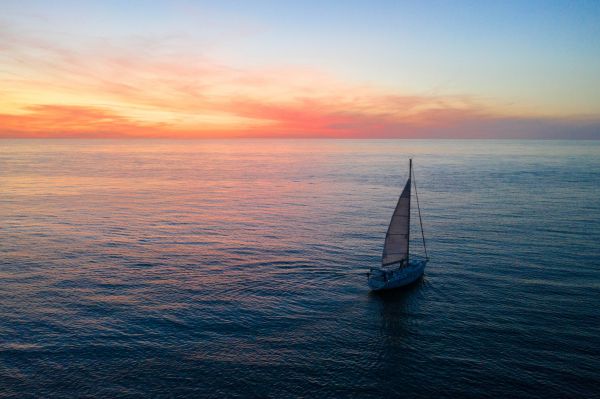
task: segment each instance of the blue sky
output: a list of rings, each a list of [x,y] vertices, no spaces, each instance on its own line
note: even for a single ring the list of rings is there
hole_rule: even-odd
[[[200,59],[233,71],[263,71],[263,75],[289,73],[288,83],[296,88],[295,80],[306,81],[289,70],[313,71],[318,81],[329,80],[332,87],[364,88],[391,96],[441,97],[459,99],[496,117],[596,119],[600,117],[600,34],[600,1],[319,1],[180,1],[158,2],[134,1],[3,1],[0,31],[16,44],[0,60],[3,73],[20,74],[14,61],[19,52],[33,53],[41,49],[25,48],[37,39],[43,39],[59,52],[71,51],[89,59],[95,53],[86,50],[97,47],[100,58],[107,49],[128,49],[130,57],[142,60],[145,53],[180,59],[182,63],[197,64]],[[41,65],[35,73],[45,75]]]

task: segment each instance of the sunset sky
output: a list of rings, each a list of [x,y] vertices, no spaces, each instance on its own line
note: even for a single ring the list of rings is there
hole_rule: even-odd
[[[600,1],[168,1],[0,1],[0,137],[108,137],[223,138],[236,137],[455,138],[600,138]]]

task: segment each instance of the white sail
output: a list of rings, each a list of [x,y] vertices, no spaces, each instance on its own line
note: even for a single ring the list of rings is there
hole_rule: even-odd
[[[382,263],[385,266],[405,260],[408,260],[409,244],[410,209],[411,187],[410,175],[399,199],[391,220],[386,236],[383,252]]]

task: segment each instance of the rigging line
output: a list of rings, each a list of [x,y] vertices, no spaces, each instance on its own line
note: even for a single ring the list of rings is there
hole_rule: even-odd
[[[415,195],[417,202],[419,219],[420,221],[420,225],[422,234],[422,238],[424,249],[426,259],[429,259],[428,256],[426,247],[424,234],[422,220],[419,203],[418,194],[416,183],[416,179],[414,175],[414,171],[412,171],[413,182],[415,189]]]

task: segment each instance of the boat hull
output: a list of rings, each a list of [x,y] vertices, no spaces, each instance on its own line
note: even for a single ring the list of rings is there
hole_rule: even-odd
[[[398,288],[406,286],[414,282],[423,275],[427,260],[411,260],[408,266],[396,269],[385,270],[377,269],[372,269],[369,274],[368,284],[372,291],[377,291],[386,290]]]

